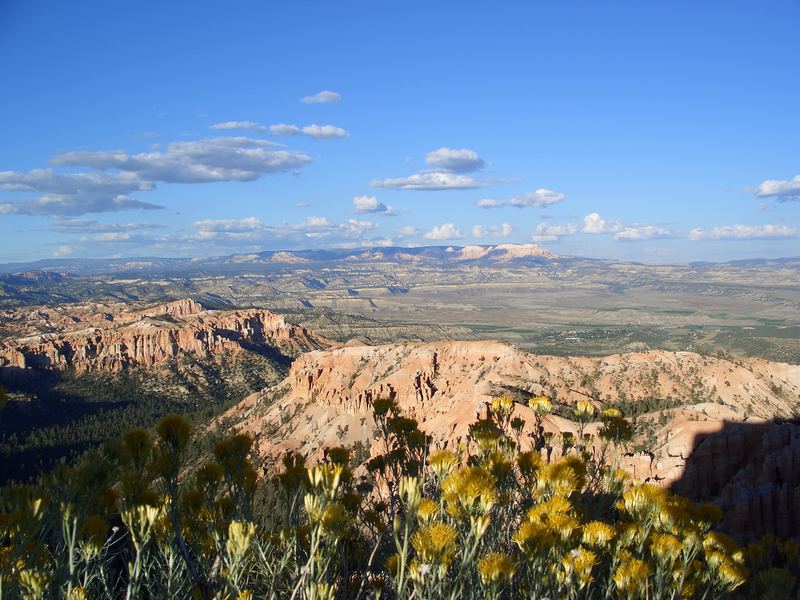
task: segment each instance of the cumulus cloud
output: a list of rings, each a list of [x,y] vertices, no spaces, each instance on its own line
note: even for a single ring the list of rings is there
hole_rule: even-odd
[[[57,258],[67,256],[74,252],[74,247],[67,245],[60,245],[52,252],[52,256]]]
[[[783,225],[766,224],[764,225],[749,225],[737,224],[730,226],[720,226],[709,229],[699,228],[692,229],[689,234],[689,239],[694,241],[707,240],[746,240],[791,238],[797,236],[797,229]]]
[[[362,195],[353,198],[353,204],[354,212],[359,213],[366,213],[381,214],[387,216],[392,216],[396,214],[391,206],[388,206],[379,201],[375,196]]]
[[[468,149],[452,149],[443,147],[426,154],[426,163],[437,170],[459,173],[469,172],[479,170],[485,166],[485,162],[475,151]]]
[[[272,134],[280,136],[285,136],[302,135],[302,128],[295,125],[285,124],[274,124],[276,125],[271,125],[269,129]]]
[[[578,226],[573,223],[569,223],[561,225],[551,225],[544,223],[539,223],[532,238],[534,242],[544,242],[557,241],[560,237],[578,234]]]
[[[659,238],[673,237],[673,232],[666,228],[654,225],[642,224],[626,225],[620,221],[603,219],[596,211],[586,215],[580,224],[576,223],[569,223],[561,225],[550,225],[542,222],[537,226],[532,241],[539,242],[556,241],[562,237],[574,235],[579,233],[596,235],[601,234],[612,234],[614,240],[623,241],[642,241]]]
[[[393,178],[381,180],[375,180],[371,183],[373,187],[406,190],[421,190],[432,191],[458,189],[474,189],[480,187],[484,184],[470,176],[444,172],[427,172],[415,174],[404,178]]]
[[[419,232],[418,228],[411,226],[405,226],[398,229],[397,236],[401,238],[406,238],[416,236]]]
[[[534,191],[526,193],[520,196],[502,200],[492,199],[482,199],[477,202],[478,206],[485,208],[515,207],[519,208],[530,207],[536,207],[540,208],[559,203],[565,200],[566,196],[562,193],[545,188],[540,188]]]
[[[323,90],[313,95],[301,97],[301,102],[305,104],[335,104],[341,102],[342,97],[339,93],[328,90]]]
[[[378,224],[371,221],[351,219],[336,223],[323,216],[308,216],[303,222],[294,224],[286,222],[275,225],[266,224],[256,217],[240,219],[205,220],[193,222],[193,226],[197,231],[190,240],[230,244],[242,243],[261,244],[278,241],[303,244],[307,240],[330,239],[333,244],[338,240],[360,239],[368,232],[379,228]]]
[[[430,240],[438,240],[459,239],[463,237],[462,233],[457,229],[453,223],[445,223],[439,226],[435,226],[429,231],[423,234],[423,238]]]
[[[642,225],[640,226],[626,226],[614,234],[613,239],[621,241],[644,241],[659,238],[666,238],[674,236],[671,230],[662,227],[650,225]]]
[[[330,221],[326,217],[316,216],[310,216],[305,218],[306,224],[311,227],[324,227],[330,225]]]
[[[156,182],[175,183],[201,183],[227,181],[250,181],[269,173],[292,171],[311,162],[311,158],[305,153],[285,149],[274,142],[238,136],[211,138],[168,144],[165,148],[137,154],[130,154],[123,150],[101,151],[74,151],[56,155],[51,161],[53,165],[69,167],[86,167],[90,172],[58,172],[51,169],[36,169],[26,172],[0,171],[0,190],[27,193],[27,197],[17,201],[0,200],[0,214],[67,216],[138,209],[158,209],[164,207],[131,197],[130,193],[153,190]],[[228,129],[233,122],[222,124]]]
[[[619,221],[613,220],[608,221],[602,218],[596,211],[585,216],[583,220],[582,232],[590,234],[600,234],[617,233],[621,231],[624,227],[623,223]]]
[[[305,135],[315,139],[331,139],[349,137],[349,132],[342,128],[332,125],[321,125],[313,124],[302,127],[289,124],[276,124],[269,127],[271,134],[282,136],[288,136]]]
[[[754,194],[758,197],[772,197],[776,198],[780,201],[800,201],[800,174],[789,180],[766,180],[757,186]]]
[[[480,239],[486,237],[509,237],[513,232],[513,227],[508,223],[503,223],[500,225],[493,225],[489,226],[479,225],[474,225],[472,228],[472,236],[477,239]]]
[[[209,127],[209,129],[216,130],[245,130],[257,133],[263,133],[267,131],[266,127],[250,120],[243,121],[228,121],[214,124]]]
[[[176,142],[169,144],[164,152],[157,151],[132,155],[122,151],[102,151],[98,152],[84,151],[70,152],[58,155],[52,160],[54,164],[66,166],[82,166],[101,170],[116,169],[139,177],[148,182],[189,183],[228,181],[252,181],[264,174],[296,169],[311,162],[311,158],[304,152],[276,149],[272,142],[244,137],[220,137],[184,142]]]
[[[254,216],[242,219],[205,220],[195,221],[192,226],[202,231],[229,231],[234,232],[255,231],[263,229],[264,225],[262,221]]]
[[[331,125],[322,125],[312,124],[302,128],[302,133],[315,139],[324,139],[341,138],[349,136],[349,132],[342,128]]]
[[[293,231],[299,232],[304,236],[308,238],[328,238],[333,237],[356,238],[361,238],[366,232],[379,228],[378,224],[367,220],[348,219],[340,223],[333,223],[324,217],[312,217],[307,217],[304,224],[292,228]]]
[[[290,136],[301,135],[303,132],[301,127],[295,125],[287,124],[278,124],[270,126],[270,132],[275,135],[282,136]]]

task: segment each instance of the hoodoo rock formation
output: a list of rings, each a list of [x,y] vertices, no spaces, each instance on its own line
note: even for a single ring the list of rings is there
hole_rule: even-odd
[[[533,394],[553,397],[562,409],[545,420],[545,429],[556,432],[577,431],[568,408],[579,399],[594,398],[597,406],[621,402],[637,414],[637,436],[629,448],[645,443],[651,452],[628,452],[622,463],[640,479],[679,487],[685,494],[737,507],[728,519],[745,519],[757,514],[745,536],[767,531],[800,530],[786,515],[796,511],[800,476],[798,428],[793,425],[774,426],[770,419],[792,417],[800,394],[800,367],[754,359],[729,359],[684,352],[651,351],[596,358],[537,356],[500,342],[441,342],[424,344],[412,343],[377,346],[348,346],[304,354],[293,363],[286,381],[252,395],[227,413],[256,438],[258,453],[270,460],[291,449],[313,457],[326,447],[362,443],[369,447],[373,439],[372,401],[381,397],[394,397],[405,415],[414,417],[439,446],[458,443],[466,438],[469,426],[491,398],[508,394],[517,399],[516,414],[532,425],[533,414],[524,401]],[[598,423],[587,430],[597,431]]]
[[[100,320],[95,313],[85,320],[76,319],[71,329],[61,323],[56,331],[6,340],[0,343],[0,367],[72,369],[78,374],[93,372],[117,372],[132,366],[151,367],[184,354],[192,354],[212,361],[225,354],[236,353],[244,349],[260,351],[274,349],[287,356],[295,356],[303,352],[330,346],[329,342],[302,327],[286,323],[283,317],[265,310],[207,310],[195,300],[186,299],[135,312],[105,313]],[[40,312],[40,318],[47,317],[48,312]]]

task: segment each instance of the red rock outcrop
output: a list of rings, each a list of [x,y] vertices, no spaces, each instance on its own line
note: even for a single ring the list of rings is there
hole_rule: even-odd
[[[797,536],[800,532],[800,427],[791,423],[729,423],[721,424],[716,432],[697,435],[692,453],[687,457],[682,477],[671,486],[677,492],[697,499],[716,502],[725,513],[722,527],[742,542],[749,542],[766,533],[772,533],[784,538]]]
[[[651,454],[635,453],[624,456],[622,466],[641,479],[668,486],[694,499],[715,501],[727,512],[723,527],[742,541],[749,541],[768,531],[784,536],[800,534],[800,427],[787,423],[778,426],[768,419],[792,416],[799,399],[800,367],[754,359],[725,360],[684,352],[675,353],[659,351],[592,358],[536,356],[499,342],[444,342],[427,344],[400,344],[381,346],[348,346],[305,354],[293,363],[289,376],[279,385],[250,396],[226,414],[257,439],[257,452],[270,459],[290,449],[314,456],[327,446],[372,443],[374,426],[369,406],[375,398],[393,396],[405,414],[415,417],[437,444],[454,444],[465,438],[469,425],[492,397],[511,392],[524,395],[546,394],[568,405],[588,394],[606,400],[624,397],[633,402],[645,402],[670,395],[677,406],[653,411],[638,418],[641,425],[638,441],[645,439],[649,428]],[[576,424],[560,416],[549,416],[544,427],[551,431],[576,431]],[[532,423],[533,416],[529,408],[518,403],[515,414]],[[597,423],[587,429],[596,432]]]
[[[800,397],[800,367],[754,359],[729,360],[684,352],[655,351],[596,358],[536,356],[499,342],[443,342],[424,344],[412,343],[381,346],[349,346],[307,353],[294,361],[286,381],[249,397],[226,414],[257,439],[257,451],[266,458],[274,458],[289,449],[313,456],[328,446],[372,443],[374,426],[369,405],[375,398],[393,396],[406,415],[413,416],[437,444],[453,444],[465,438],[469,425],[492,397],[513,392],[524,396],[545,394],[567,405],[591,395],[608,401],[624,397],[631,402],[650,402],[670,396],[675,407],[655,410],[639,416],[639,443],[647,439],[653,454],[635,453],[623,457],[623,466],[640,479],[675,487],[695,499],[712,499],[731,509],[728,526],[737,527],[747,536],[766,531],[800,533],[795,518],[800,479],[797,428],[790,424],[767,431],[767,419],[791,416]],[[546,430],[576,432],[576,424],[557,415],[545,420]],[[528,407],[518,403],[515,414],[532,423],[534,417]],[[596,431],[598,424],[592,424],[587,430]]]
[[[226,353],[236,353],[244,349],[264,350],[269,347],[289,356],[330,345],[328,341],[299,326],[286,323],[280,315],[258,309],[225,311],[207,310],[194,300],[186,299],[135,312],[108,313],[100,323],[94,318],[88,328],[82,320],[74,324],[81,328],[7,340],[0,344],[0,367],[74,369],[77,373],[96,372],[117,372],[131,366],[151,367],[186,353],[212,360]]]

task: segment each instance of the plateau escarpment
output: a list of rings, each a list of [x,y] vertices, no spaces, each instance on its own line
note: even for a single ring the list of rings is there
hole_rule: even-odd
[[[9,390],[9,400],[0,423],[0,478],[21,477],[46,469],[50,461],[136,426],[149,426],[166,413],[191,414],[204,421],[254,391],[282,381],[293,358],[302,352],[327,347],[331,342],[266,310],[208,310],[194,300],[187,299],[134,310],[122,304],[94,304],[45,306],[1,313],[0,320],[7,337],[0,342],[0,383]]]
[[[302,327],[286,323],[281,316],[264,310],[209,311],[194,300],[186,299],[135,312],[105,313],[99,318],[93,313],[85,320],[77,319],[68,330],[62,323],[60,331],[10,339],[0,344],[0,367],[70,369],[77,373],[104,372],[117,372],[130,367],[153,367],[185,354],[191,354],[203,360],[218,360],[219,356],[247,351],[260,352],[278,352],[287,356],[294,356],[305,351],[326,347],[328,342]],[[39,311],[40,316],[46,318],[48,313]]]
[[[515,415],[525,420],[522,444],[536,421],[526,399],[542,394],[556,400],[557,409],[543,421],[546,430],[554,432],[578,432],[570,408],[580,399],[592,398],[597,407],[620,406],[634,419],[637,433],[621,463],[638,478],[664,485],[685,485],[691,478],[704,479],[708,470],[721,479],[713,487],[694,485],[688,491],[762,515],[756,529],[774,531],[776,515],[760,506],[768,501],[792,509],[795,496],[761,489],[765,494],[754,493],[745,503],[740,496],[752,481],[768,480],[778,485],[796,486],[800,480],[796,461],[763,474],[759,466],[773,464],[765,457],[757,461],[735,454],[729,458],[712,439],[731,439],[734,424],[745,428],[752,447],[792,448],[795,432],[779,443],[772,441],[772,420],[793,418],[800,398],[800,367],[761,360],[713,357],[687,352],[650,351],[597,358],[537,356],[500,342],[444,342],[342,347],[305,354],[295,361],[283,383],[250,396],[225,414],[254,436],[258,453],[272,461],[288,450],[315,457],[328,446],[373,445],[375,425],[370,408],[376,398],[393,397],[405,415],[415,418],[436,445],[454,445],[466,440],[469,425],[484,411],[487,400],[506,394],[516,398]],[[596,434],[600,423],[594,423],[585,431]]]

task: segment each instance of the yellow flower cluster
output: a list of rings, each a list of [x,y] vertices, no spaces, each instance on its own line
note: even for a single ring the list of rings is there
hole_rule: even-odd
[[[491,552],[479,560],[477,566],[478,572],[484,585],[509,584],[517,569],[517,565],[508,554],[501,552]]]
[[[441,483],[442,496],[446,504],[448,513],[453,516],[465,516],[477,514],[487,514],[497,501],[497,496],[494,479],[486,469],[477,466],[461,468],[450,475]]]
[[[549,414],[552,411],[553,405],[549,398],[542,396],[537,396],[529,399],[529,405],[531,409],[533,409],[536,414],[541,415]]]
[[[457,456],[451,452],[446,450],[437,450],[428,456],[428,464],[433,471],[439,481],[454,470],[458,466],[459,460]]]
[[[433,523],[419,529],[412,537],[412,545],[417,554],[421,564],[440,566],[446,568],[450,565],[458,550],[458,534],[452,526],[444,523]]]
[[[116,475],[104,479],[103,469],[85,468],[50,494],[22,486],[0,493],[0,590],[11,597],[65,597],[76,600],[102,596],[104,587],[123,590],[130,597],[162,597],[168,589],[201,597],[330,599],[348,597],[492,600],[515,598],[603,598],[609,600],[648,598],[724,598],[740,591],[744,597],[794,598],[800,566],[800,544],[768,537],[744,550],[718,529],[723,517],[718,506],[694,504],[657,486],[638,483],[606,459],[606,452],[625,440],[630,425],[618,409],[599,410],[592,401],[559,406],[559,413],[579,422],[561,433],[561,448],[554,447],[556,433],[543,431],[543,417],[553,411],[553,401],[543,396],[530,399],[530,409],[515,406],[510,397],[497,397],[456,448],[428,451],[431,443],[413,419],[401,416],[394,400],[373,401],[378,436],[366,469],[351,469],[351,458],[362,453],[338,446],[320,451],[324,459],[309,467],[299,455],[287,454],[256,500],[256,471],[249,458],[252,440],[238,433],[217,444],[210,459],[200,466],[183,455],[192,428],[174,417],[160,423],[155,435],[135,429],[114,445]],[[107,565],[120,542],[129,545],[119,581],[106,581]],[[581,433],[595,416],[602,422],[601,445]],[[512,420],[514,414],[536,421],[533,426]]]

